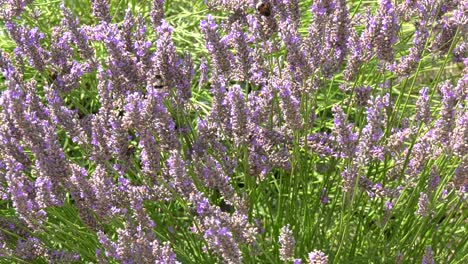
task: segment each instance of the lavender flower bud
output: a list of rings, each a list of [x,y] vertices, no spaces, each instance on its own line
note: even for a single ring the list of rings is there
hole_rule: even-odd
[[[173,188],[181,195],[186,199],[190,199],[191,195],[196,194],[197,192],[196,188],[191,179],[188,175],[186,169],[186,164],[177,151],[171,151],[171,155],[167,161],[167,164],[169,169],[168,173],[170,177],[173,177],[170,181]]]
[[[157,90],[152,88],[148,90],[147,99],[143,102],[142,109],[142,115],[141,120],[143,120],[145,126],[152,129],[156,131],[159,138],[159,142],[161,149],[165,151],[178,150],[180,147],[180,142],[175,131],[175,123],[170,114],[163,104],[163,95],[157,92]]]
[[[463,59],[467,57],[468,57],[468,43],[466,42],[462,42],[454,48],[452,52],[453,54],[453,58],[454,62],[458,62],[459,63],[463,62]]]
[[[416,103],[416,108],[415,121],[424,123],[427,125],[429,125],[431,118],[430,103],[428,94],[429,90],[429,88],[425,87],[419,91],[419,95],[420,95]]]
[[[435,264],[432,248],[429,245],[425,250],[425,254],[423,256],[421,264]]]
[[[405,148],[405,144],[407,143],[407,140],[411,138],[415,133],[412,129],[410,129],[406,128],[406,129],[399,130],[391,135],[388,139],[386,147],[386,153],[393,156],[397,156],[401,155]]]
[[[132,219],[129,219],[126,224],[124,229],[117,229],[118,239],[116,242],[110,240],[103,232],[99,232],[98,235],[100,242],[106,250],[105,255],[123,263],[168,263],[173,264],[178,263],[175,255],[168,244],[161,245],[149,226],[142,226],[141,223],[136,222]]]
[[[346,81],[350,81],[354,80],[364,60],[364,52],[363,45],[356,30],[353,28],[350,29],[350,34],[347,40],[347,44],[350,55],[346,66],[343,73],[344,78]]]
[[[8,185],[10,198],[13,206],[21,219],[25,221],[29,228],[35,230],[39,228],[47,219],[45,212],[37,203],[35,199],[35,190],[34,185],[23,172],[24,169],[22,165],[14,162],[15,161],[7,161],[8,165],[5,177],[6,182]]]
[[[94,51],[90,45],[87,34],[86,34],[84,29],[79,28],[79,18],[74,18],[72,12],[63,5],[61,5],[61,9],[64,17],[61,23],[70,31],[71,35],[71,39],[77,46],[81,54],[84,59],[90,59],[94,57]]]
[[[393,67],[396,74],[399,75],[409,75],[417,66],[423,54],[426,43],[429,37],[429,30],[427,25],[425,21],[421,21],[417,26],[414,36],[413,42],[413,46],[410,48],[409,53],[406,57],[402,57],[398,65],[395,63]]]
[[[231,25],[231,30],[229,34],[224,40],[232,46],[236,52],[234,56],[235,60],[233,61],[234,65],[233,70],[233,78],[234,78],[240,81],[246,81],[251,79],[251,67],[253,62],[253,58],[252,56],[253,50],[250,46],[251,39],[242,31],[242,25],[238,22],[236,22]]]
[[[363,87],[358,87],[355,89],[355,93],[356,101],[357,105],[362,107],[367,106],[369,100],[371,96],[373,90],[371,86],[361,86]]]
[[[204,233],[204,237],[210,246],[210,248],[222,256],[222,257],[226,263],[233,264],[242,263],[242,254],[237,244],[233,238],[233,234],[229,230],[227,227],[223,226],[220,220],[214,217],[207,217],[204,221],[205,226],[209,227]]]
[[[164,4],[165,0],[153,0],[150,12],[150,17],[154,28],[156,28],[160,26],[162,21],[164,17]]]
[[[110,0],[91,0],[93,15],[100,20],[109,23],[111,22],[110,9]]]
[[[451,81],[447,81],[440,86],[440,91],[442,95],[442,106],[440,112],[440,119],[436,121],[435,130],[435,134],[437,139],[444,145],[448,144],[450,139],[450,135],[454,127],[455,123],[455,106],[458,98],[455,93],[454,88],[450,82]]]
[[[290,169],[289,154],[289,148],[283,145],[286,143],[288,146],[290,143],[283,133],[277,131],[264,129],[256,126],[252,130],[252,136],[249,151],[249,162],[251,175],[258,177],[258,180],[263,180],[268,172],[275,167],[280,167],[284,169]],[[280,144],[284,146],[278,149],[276,146],[280,145]]]
[[[341,175],[343,179],[343,190],[346,192],[352,193],[356,185],[356,182],[358,178],[358,174],[356,166],[352,165],[344,169]]]
[[[436,166],[433,166],[430,173],[428,183],[428,190],[431,194],[434,190],[435,191],[439,184],[441,179],[437,168]]]
[[[419,10],[418,9],[419,4],[417,0],[404,0],[397,8],[397,12],[399,17],[401,17],[404,21],[408,21],[411,17],[412,16],[418,13]]]
[[[2,20],[8,21],[16,17],[18,17],[23,13],[26,8],[26,6],[33,2],[33,0],[10,0],[8,1],[3,1],[1,2],[2,6],[2,8],[0,11],[0,18],[2,18]]]
[[[352,131],[352,124],[348,124],[346,121],[346,117],[343,111],[339,106],[335,105],[332,110],[334,114],[334,119],[333,134],[340,153],[343,158],[347,158],[354,155],[358,137],[357,134]]]
[[[311,264],[328,264],[328,258],[326,254],[321,251],[317,250],[314,250],[308,254],[308,263]]]
[[[163,20],[161,24],[156,30],[159,35],[156,45],[157,50],[152,60],[155,65],[151,76],[149,76],[151,81],[150,86],[157,82],[156,77],[161,77],[166,87],[174,88],[178,98],[182,99],[184,101],[188,100],[191,96],[190,82],[192,77],[192,63],[190,57],[187,55],[182,58],[177,57],[175,46],[172,40],[172,36],[173,28]]]
[[[319,132],[314,134],[310,135],[307,136],[307,146],[314,152],[321,157],[327,157],[338,156],[339,152],[335,151],[334,146],[335,142],[333,142],[333,137],[331,134]]]
[[[279,34],[283,43],[284,43],[287,52],[286,59],[288,63],[288,67],[295,79],[299,82],[301,82],[307,78],[309,73],[308,66],[306,59],[306,55],[302,48],[303,45],[301,35],[299,34],[297,26],[288,18],[280,19],[279,28]]]
[[[437,153],[434,144],[434,136],[431,129],[427,134],[422,136],[414,145],[411,152],[411,158],[408,165],[408,169],[406,172],[410,178],[415,178],[423,170],[426,163],[431,157],[436,157]]]
[[[249,7],[253,7],[254,5],[253,1],[247,0],[232,0],[228,1],[222,0],[204,0],[205,4],[210,8],[221,8],[232,11],[241,10],[243,10]]]
[[[15,253],[14,255],[19,257],[28,261],[32,261],[35,260],[40,257],[46,255],[46,249],[45,249],[43,244],[38,238],[34,237],[28,237],[24,239],[19,239],[17,243]]]
[[[205,37],[206,47],[211,57],[213,68],[216,75],[219,74],[226,76],[230,76],[231,70],[231,65],[234,57],[227,47],[227,43],[221,40],[221,38],[217,30],[218,27],[211,15],[208,15],[207,20],[201,20],[200,25],[201,30]]]
[[[331,12],[329,6],[331,1],[314,1],[311,8],[311,12],[314,17],[308,29],[309,31],[306,43],[306,47],[308,52],[309,67],[314,70],[320,68],[322,61],[322,52],[321,46],[324,35],[324,33],[327,23],[327,15]]]
[[[247,15],[247,22],[249,26],[249,32],[251,32],[253,36],[253,40],[259,42],[264,42],[265,44],[264,50],[265,48],[266,53],[270,53],[274,50],[277,50],[278,46],[273,42],[269,42],[272,35],[278,31],[278,27],[277,20],[271,15],[267,17],[258,15],[252,16],[254,15]]]
[[[36,69],[42,73],[46,67],[46,63],[49,58],[49,53],[42,47],[40,42],[45,37],[44,33],[39,32],[38,28],[29,29],[23,26],[18,26],[12,22],[8,21],[5,26],[13,40],[16,42],[17,46],[15,49],[15,54],[21,57],[28,57],[30,64]]]
[[[239,211],[239,208],[242,212],[247,213],[246,209],[248,209],[241,198],[237,196],[237,195],[234,189],[230,184],[230,178],[223,169],[220,163],[209,156],[205,156],[200,160],[200,164],[196,170],[198,173],[200,179],[207,187],[219,190],[219,191],[225,200],[228,205],[232,206],[236,206]]]
[[[468,4],[466,0],[461,0],[459,1],[458,2],[458,7],[454,10],[453,15],[453,19],[457,24],[462,35],[466,35],[468,32],[468,25],[467,27],[468,21]]]
[[[227,94],[226,90],[227,82],[225,76],[215,74],[212,79],[211,90],[213,96],[213,100],[210,118],[218,124],[226,135],[232,135],[232,127],[230,123],[230,117],[229,113],[224,110],[228,108],[226,96],[227,98]]]
[[[461,158],[466,157],[468,154],[468,111],[465,110],[467,109],[462,109],[458,116],[457,120],[456,121],[455,127],[452,133],[450,142],[452,142],[452,147],[454,154],[460,157]]]
[[[389,0],[382,0],[380,3],[380,7],[379,11],[380,15],[379,19],[379,23],[381,23],[380,33],[377,37],[376,48],[377,56],[382,60],[388,61],[392,61],[394,57],[394,50],[393,46],[397,40],[397,35],[399,28],[398,22],[395,10],[391,1]]]
[[[344,59],[348,53],[347,41],[349,37],[349,26],[350,22],[349,13],[345,0],[335,0],[334,3],[333,13],[329,19],[328,25],[329,29],[325,33],[325,38],[324,42],[325,46],[325,50],[324,54],[325,58],[325,64],[322,66],[325,76],[329,76],[332,73],[334,73],[339,70],[342,63]]]
[[[242,94],[240,85],[234,85],[228,93],[227,97],[228,103],[230,106],[230,114],[231,118],[232,130],[234,136],[234,140],[237,146],[241,146],[246,143],[247,138],[247,134],[245,133],[247,129],[248,117],[248,113],[245,104],[245,100]]]
[[[466,175],[468,175],[468,159],[464,158],[461,162],[456,170],[455,170],[453,182],[454,183],[454,187],[462,193],[466,193],[468,190],[468,183]]]
[[[433,31],[435,36],[429,47],[429,50],[434,53],[447,54],[454,39],[457,29],[457,25],[454,20],[450,20],[445,17],[443,19],[439,20],[436,26]]]
[[[388,93],[383,97],[378,96],[374,99],[369,101],[370,106],[366,108],[367,116],[367,125],[363,128],[361,137],[358,144],[357,151],[357,160],[358,164],[362,165],[366,163],[369,158],[369,156],[375,158],[382,159],[383,150],[377,144],[381,138],[383,134],[382,128],[385,120],[385,116],[382,110],[386,105],[386,101],[388,97]]]
[[[428,203],[430,203],[428,195],[423,192],[421,192],[420,195],[418,202],[418,208],[416,214],[417,215],[423,217],[424,217],[428,216],[430,212],[430,207],[429,209],[430,204]]]
[[[309,34],[307,42],[307,46],[309,55],[309,64],[311,69],[321,68],[324,75],[328,78],[339,69],[348,52],[347,45],[347,41],[349,37],[349,26],[350,20],[348,10],[346,6],[346,1],[339,0],[333,1],[323,0],[325,1],[314,1],[311,10],[314,17],[309,27]]]
[[[140,155],[141,157],[142,173],[149,179],[151,179],[152,184],[156,184],[156,176],[160,170],[160,161],[161,151],[159,146],[156,141],[156,140],[149,129],[146,129],[140,133],[140,139],[139,144],[142,150]]]
[[[202,86],[208,82],[209,78],[209,67],[207,62],[205,58],[202,58],[199,68],[200,75],[199,84],[199,88],[200,90]]]
[[[394,58],[394,45],[397,40],[397,34],[399,30],[398,21],[394,7],[390,0],[381,0],[378,12],[374,17],[370,19],[363,35],[363,41],[366,45],[370,54],[374,48],[377,56],[381,61],[392,62]]]
[[[279,239],[280,247],[279,251],[280,255],[280,259],[283,261],[289,261],[293,260],[294,256],[295,242],[294,236],[288,225],[286,225],[281,229]]]
[[[284,113],[284,117],[287,125],[291,130],[296,131],[300,130],[302,128],[303,124],[302,118],[300,114],[300,101],[292,94],[291,89],[291,82],[285,80],[279,88],[279,94],[281,101],[281,106]]]

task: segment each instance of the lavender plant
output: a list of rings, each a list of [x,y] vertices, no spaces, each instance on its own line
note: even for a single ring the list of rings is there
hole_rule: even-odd
[[[373,1],[314,0],[208,1],[157,0],[151,1],[44,1],[0,0],[0,68],[2,72],[0,107],[0,261],[7,263],[465,263],[468,259],[467,219],[468,157],[468,50],[468,4],[467,0]]]

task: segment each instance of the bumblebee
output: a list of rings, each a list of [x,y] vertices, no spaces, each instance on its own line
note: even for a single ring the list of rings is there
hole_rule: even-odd
[[[125,153],[127,156],[131,156],[135,153],[136,149],[135,145],[131,144],[129,144]]]
[[[270,16],[271,14],[271,3],[268,1],[259,1],[256,6],[257,11],[262,15],[266,17]]]
[[[164,84],[161,74],[160,76],[159,74],[155,76],[156,81],[155,82],[153,85],[155,89],[160,89],[164,88]]]
[[[52,71],[49,75],[50,80],[53,82],[57,79],[57,77],[58,73],[54,71]]]

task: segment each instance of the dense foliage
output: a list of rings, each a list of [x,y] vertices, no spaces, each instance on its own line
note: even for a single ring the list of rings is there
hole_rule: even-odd
[[[453,263],[468,263],[467,209],[468,155],[468,0],[439,0],[365,1],[325,0],[309,1],[287,0],[132,1],[96,0],[86,1],[0,0],[0,91],[0,263]]]

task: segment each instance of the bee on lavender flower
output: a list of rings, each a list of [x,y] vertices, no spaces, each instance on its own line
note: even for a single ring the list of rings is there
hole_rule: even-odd
[[[54,71],[52,71],[49,75],[50,80],[53,82],[57,79],[57,77],[58,73]]]
[[[47,75],[46,80],[46,84],[50,85],[54,85],[54,84],[56,81],[59,73],[57,71],[54,70],[50,71]]]
[[[135,153],[136,149],[135,145],[131,144],[129,144],[125,152],[125,153],[127,156],[131,156]]]
[[[156,82],[153,84],[155,89],[160,89],[164,88],[164,83],[161,75],[157,74],[159,75],[154,76],[156,77]]]
[[[270,16],[271,14],[271,3],[268,1],[259,1],[256,6],[257,11],[262,15],[266,17]]]

